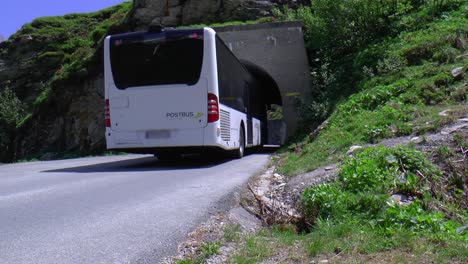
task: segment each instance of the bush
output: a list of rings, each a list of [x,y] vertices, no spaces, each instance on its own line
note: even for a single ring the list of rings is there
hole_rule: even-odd
[[[17,97],[9,88],[5,88],[4,90],[0,92],[0,122],[5,125],[9,127],[15,127],[17,123],[21,121],[24,116],[24,111],[23,106],[21,102]]]
[[[91,32],[91,37],[94,42],[98,42],[106,35],[107,31],[107,29],[101,27],[97,27],[96,29]]]
[[[314,224],[318,219],[331,220],[335,223],[345,223],[351,221],[362,221],[370,223],[373,227],[384,232],[391,232],[398,229],[405,229],[416,231],[444,233],[456,236],[456,229],[461,225],[445,218],[444,213],[430,210],[428,204],[434,198],[430,190],[442,174],[422,153],[411,148],[405,147],[388,148],[381,146],[366,149],[354,157],[346,158],[339,174],[338,181],[307,188],[304,192],[302,198],[308,221]],[[389,198],[391,194],[403,194],[417,199],[407,207],[399,205]]]
[[[378,39],[384,38],[393,35],[405,29],[398,26],[403,17],[412,12],[427,5],[427,1],[405,0],[376,1],[370,0],[311,0],[311,7],[301,7],[295,10],[285,7],[273,10],[273,14],[281,19],[288,20],[298,19],[303,21],[305,25],[305,34],[309,48],[315,51],[323,51],[334,58],[338,58],[346,54],[354,53]],[[432,8],[439,10],[445,10],[455,5],[438,5]],[[460,3],[459,1],[448,1]]]
[[[422,153],[413,149],[401,147],[395,148],[375,147],[377,148],[370,148],[359,154],[354,158],[346,159],[343,163],[342,170],[338,176],[345,189],[353,192],[366,191],[373,191],[387,193],[398,193],[415,194],[419,193],[418,186],[421,187],[422,182],[417,181],[422,177],[416,175],[422,174],[428,177],[437,177],[440,173],[424,156]]]
[[[16,96],[9,88],[5,88],[4,90],[0,92],[0,156],[0,160],[9,160],[12,150],[12,142],[16,131],[16,127],[21,121],[25,117],[25,112],[23,106],[21,102]]]
[[[347,102],[339,107],[339,112],[343,114],[352,114],[357,112],[361,110],[373,110],[380,106],[383,106],[387,102],[395,98],[399,95],[408,90],[411,85],[409,81],[405,80],[400,80],[390,85],[385,85],[377,86],[373,88],[351,96]]]

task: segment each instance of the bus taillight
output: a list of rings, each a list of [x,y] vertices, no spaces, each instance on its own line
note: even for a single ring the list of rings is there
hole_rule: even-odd
[[[219,119],[219,108],[218,99],[216,95],[209,93],[208,96],[208,121],[209,123],[218,121]]]
[[[111,127],[110,112],[109,99],[106,99],[105,102],[106,103],[105,108],[105,121],[106,127]]]

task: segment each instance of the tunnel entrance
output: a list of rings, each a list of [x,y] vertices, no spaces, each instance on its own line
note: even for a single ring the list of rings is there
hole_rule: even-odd
[[[301,22],[275,22],[261,24],[222,26],[213,28],[226,45],[254,76],[262,80],[263,93],[266,97],[265,100],[270,108],[269,116],[275,117],[275,121],[270,120],[268,124],[269,130],[269,143],[276,142],[283,144],[288,138],[294,134],[299,122],[299,115],[297,107],[297,97],[308,97],[311,86],[311,80],[310,69],[307,56]],[[286,130],[284,138],[273,137],[273,132]]]
[[[271,76],[268,72],[261,67],[247,60],[240,59],[241,62],[247,69],[260,83],[261,89],[264,95],[265,103],[271,105],[275,104],[282,106],[282,99],[280,91],[278,86],[275,80]]]
[[[284,143],[286,139],[286,130],[287,132],[286,124],[283,117],[283,103],[281,93],[276,82],[266,70],[259,66],[247,60],[241,60],[240,61],[255,78],[258,82],[258,83],[263,101],[266,117],[266,125],[262,126],[262,139],[265,139],[262,144],[269,145],[280,145]]]

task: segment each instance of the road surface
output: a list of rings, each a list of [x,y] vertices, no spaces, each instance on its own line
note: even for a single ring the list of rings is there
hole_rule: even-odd
[[[186,234],[214,213],[226,209],[230,206],[230,195],[252,175],[266,166],[269,156],[265,154],[245,156],[242,160],[210,162],[190,161],[167,163],[159,162],[151,156],[139,155],[114,156],[43,162],[20,163],[0,166],[0,263],[158,263],[162,257],[174,254],[178,243],[184,240]]]

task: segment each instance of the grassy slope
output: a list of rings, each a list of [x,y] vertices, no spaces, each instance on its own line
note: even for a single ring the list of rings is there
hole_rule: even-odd
[[[9,90],[13,91],[22,102],[13,106],[22,110],[15,112],[22,113],[15,123],[2,121],[13,118],[0,116],[0,125],[6,123],[6,131],[12,132],[0,138],[0,146],[6,146],[4,151],[0,156],[1,160],[10,161],[14,153],[11,146],[15,139],[29,133],[31,120],[34,115],[40,116],[42,112],[50,108],[51,101],[58,100],[59,95],[77,93],[81,91],[70,91],[70,87],[90,79],[99,74],[102,57],[102,38],[109,33],[127,31],[127,17],[132,7],[132,2],[125,2],[119,5],[96,12],[84,14],[69,14],[64,16],[39,18],[25,25],[0,46],[0,55],[13,63],[17,69],[14,74],[9,76],[9,80],[0,80],[0,84]],[[0,95],[0,100],[8,97]]]
[[[463,47],[457,46],[457,30],[461,30],[463,36],[468,34],[468,8],[466,4],[454,11],[445,13],[435,20],[424,19],[422,24],[411,30],[406,30],[393,37],[374,43],[359,53],[356,60],[378,60],[374,67],[361,72],[365,77],[354,86],[356,92],[338,106],[318,135],[311,134],[285,148],[280,155],[279,171],[292,177],[330,163],[341,162],[342,169],[336,182],[308,188],[302,196],[307,222],[310,226],[309,232],[298,234],[294,226],[276,226],[249,236],[235,239],[242,245],[240,251],[230,258],[230,263],[258,263],[266,260],[277,263],[314,263],[324,260],[333,263],[468,263],[468,226],[466,165],[457,171],[434,165],[427,155],[410,146],[392,148],[380,147],[368,148],[352,157],[345,157],[349,147],[356,144],[376,143],[385,138],[407,135],[421,135],[438,130],[468,112],[468,58],[460,56],[468,50],[466,39]],[[450,145],[439,147],[434,153],[443,163],[464,158],[460,150],[467,149],[467,135],[455,135]],[[405,194],[416,199],[409,207],[398,206],[388,198],[395,193]],[[201,263],[209,256],[203,251],[203,259],[187,260],[179,263]],[[463,67],[462,74],[455,78],[450,73],[456,67]],[[452,109],[449,116],[438,115],[444,109]],[[231,242],[224,239],[220,244]],[[372,54],[379,54],[378,59]]]
[[[69,14],[64,16],[39,18],[30,23],[26,24],[5,43],[2,52],[9,53],[11,58],[26,59],[21,57],[24,54],[28,53],[27,63],[33,68],[47,68],[47,74],[43,76],[36,77],[46,83],[42,89],[49,90],[55,81],[61,80],[65,82],[73,77],[77,79],[84,77],[91,69],[90,65],[85,65],[91,58],[98,48],[102,37],[112,28],[121,23],[131,8],[132,4],[128,2],[93,13],[83,14]],[[34,103],[35,107],[45,99],[45,93],[36,100],[38,101]],[[12,87],[13,90],[22,87]],[[36,80],[28,80],[33,83]]]
[[[468,113],[468,58],[460,56],[468,49],[466,39],[463,47],[457,46],[456,31],[460,29],[464,37],[468,32],[468,8],[465,4],[458,10],[444,14],[441,18],[422,27],[418,30],[403,32],[396,37],[372,46],[360,54],[371,53],[376,50],[385,51],[375,70],[367,73],[367,77],[359,83],[358,90],[336,109],[316,138],[308,136],[303,140],[290,146],[282,155],[279,169],[282,173],[292,176],[335,162],[343,162],[336,182],[306,189],[302,199],[311,232],[306,234],[297,234],[294,227],[276,227],[245,239],[242,251],[231,259],[235,263],[255,263],[267,259],[274,259],[289,263],[299,263],[326,259],[334,263],[434,263],[466,263],[468,259],[468,234],[465,230],[468,224],[466,160],[461,151],[467,147],[468,135],[455,135],[451,146],[442,146],[435,150],[437,156],[444,162],[461,158],[466,163],[457,171],[442,171],[427,158],[427,153],[423,153],[410,146],[393,148],[375,147],[366,149],[354,157],[345,157],[350,146],[359,144],[376,143],[385,138],[414,134],[419,135],[438,130],[458,117]],[[403,207],[391,202],[389,198],[395,192],[415,197],[416,201],[409,206]],[[456,67],[463,67],[462,74],[455,78],[450,73]],[[444,116],[437,114],[444,109],[452,109],[452,115]]]
[[[419,134],[436,130],[442,125],[452,121],[438,115],[438,111],[451,105],[462,105],[466,103],[468,87],[462,85],[468,81],[468,59],[458,58],[463,51],[455,48],[456,30],[461,28],[464,33],[468,32],[468,21],[465,10],[461,7],[460,11],[450,13],[446,18],[429,24],[422,30],[401,33],[398,37],[374,47],[372,49],[387,50],[378,67],[377,71],[359,85],[360,92],[353,95],[332,114],[326,127],[314,141],[306,139],[299,143],[301,151],[287,154],[281,171],[289,176],[312,170],[323,165],[332,163],[341,160],[350,146],[354,144],[373,143],[383,138],[402,135]],[[458,67],[463,67],[463,75],[458,78],[451,77],[451,70]],[[466,112],[466,108],[461,106],[456,108]],[[426,124],[427,120],[431,120],[430,124]]]
[[[37,109],[51,97],[53,92],[58,92],[68,83],[83,81],[97,73],[100,60],[98,57],[102,39],[110,30],[118,30],[122,25],[132,6],[130,2],[125,3],[97,12],[86,14],[72,14],[61,17],[49,17],[37,19],[30,24],[25,25],[13,38],[20,37],[24,35],[40,36],[42,38],[49,38],[56,39],[39,54],[38,59],[48,56],[56,56],[63,53],[64,59],[54,74],[49,80],[48,84],[33,104],[34,108]]]

